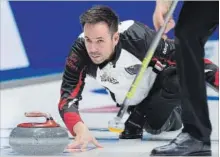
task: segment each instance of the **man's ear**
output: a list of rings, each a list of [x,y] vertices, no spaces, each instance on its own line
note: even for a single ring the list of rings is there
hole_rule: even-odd
[[[119,41],[119,33],[117,32],[113,35],[113,39],[114,45],[117,45]]]

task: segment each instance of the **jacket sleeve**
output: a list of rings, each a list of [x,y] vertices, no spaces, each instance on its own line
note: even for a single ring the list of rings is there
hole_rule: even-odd
[[[164,40],[162,37],[158,45],[154,54],[153,59],[159,60],[161,63],[171,65],[171,64],[175,64],[175,47],[174,40],[168,39]],[[151,43],[155,37],[156,36],[156,32],[152,30],[146,26],[145,31],[146,29],[146,34],[149,41],[147,41],[148,47],[149,48]]]
[[[155,64],[155,60],[159,60],[162,63],[174,64],[175,56],[174,57],[175,49],[175,45],[173,40],[168,39],[164,40],[162,37],[154,53],[154,55],[152,59],[153,62],[149,65],[153,65]],[[150,46],[156,35],[156,31],[155,31],[142,23],[136,21],[134,25],[136,29],[136,33],[135,32],[134,28],[133,30],[134,30],[132,34],[135,34],[135,35],[132,36],[138,36],[138,38],[144,41],[144,42],[141,47],[145,47],[143,48],[144,50],[142,54],[141,52],[141,58],[144,58]],[[136,47],[138,47],[137,45]],[[140,45],[139,46],[140,48]]]
[[[69,54],[67,58],[66,57],[65,67],[62,79],[60,95],[60,100],[58,106],[60,115],[64,122],[66,126],[72,135],[75,136],[75,134],[73,131],[73,127],[77,122],[82,121],[78,111],[78,105],[80,100],[82,99],[81,94],[83,90],[85,82],[84,82],[86,74],[86,57],[82,54],[85,54],[86,51],[84,43],[84,39],[78,38],[74,43]]]

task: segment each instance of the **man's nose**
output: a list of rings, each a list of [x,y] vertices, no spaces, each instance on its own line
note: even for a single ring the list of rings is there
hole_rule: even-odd
[[[97,51],[97,47],[93,42],[90,46],[90,52],[96,52]]]

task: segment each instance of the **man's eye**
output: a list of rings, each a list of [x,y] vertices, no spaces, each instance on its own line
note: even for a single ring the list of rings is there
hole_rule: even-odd
[[[85,41],[90,43],[92,41],[88,39],[85,39],[87,40]]]
[[[99,40],[96,42],[100,43],[105,42],[103,40]]]

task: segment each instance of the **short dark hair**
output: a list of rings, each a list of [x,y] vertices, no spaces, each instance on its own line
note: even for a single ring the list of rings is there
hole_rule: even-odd
[[[119,19],[115,12],[110,8],[107,6],[101,5],[98,5],[94,6],[85,12],[80,16],[80,22],[83,27],[86,23],[95,24],[101,22],[105,22],[108,26],[111,32],[114,33],[118,31],[118,27]]]

